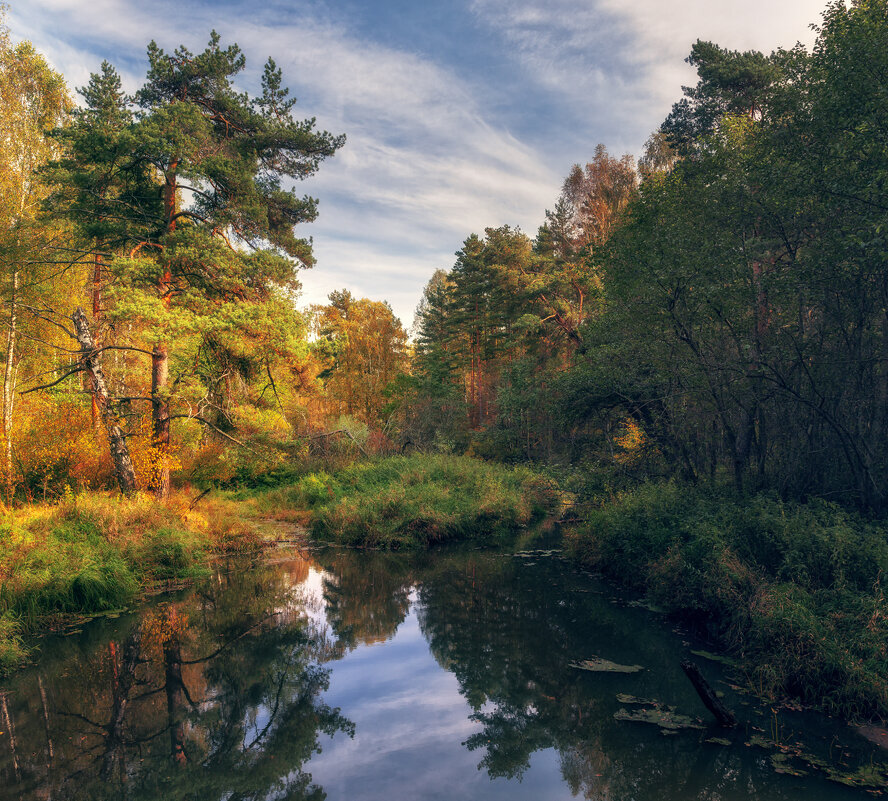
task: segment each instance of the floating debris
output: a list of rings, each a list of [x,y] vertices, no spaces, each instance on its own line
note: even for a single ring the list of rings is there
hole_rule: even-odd
[[[588,659],[577,662],[570,663],[569,666],[573,668],[595,672],[630,673],[636,673],[644,670],[644,667],[639,665],[623,665],[599,657],[593,656]]]
[[[736,667],[738,663],[729,657],[723,655],[717,654],[702,649],[700,650],[691,650],[690,653],[696,656],[732,667]]]
[[[651,699],[644,699],[631,695],[623,693],[619,693],[616,697],[620,703],[637,705],[661,707],[662,705],[659,701]]]
[[[769,757],[775,772],[797,776],[809,775],[800,765],[824,774],[828,780],[853,787],[863,788],[880,795],[888,786],[888,763],[863,765],[852,771],[843,771],[834,763],[806,751],[803,743],[778,743],[761,735],[752,735],[746,745],[774,751]]]
[[[621,709],[614,713],[614,719],[620,721],[647,723],[657,725],[663,730],[673,732],[684,729],[697,729],[702,730],[706,728],[700,721],[678,713],[672,708],[657,707],[655,708],[632,710]]]

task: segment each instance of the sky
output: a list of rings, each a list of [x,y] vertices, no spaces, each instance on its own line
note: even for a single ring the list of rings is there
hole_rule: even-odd
[[[213,28],[221,34],[223,45],[237,41],[248,60],[241,87],[255,92],[266,58],[274,57],[297,103],[296,118],[315,117],[319,128],[347,136],[346,146],[296,189],[319,199],[319,220],[298,229],[298,235],[313,238],[317,266],[301,273],[303,304],[323,303],[330,290],[348,288],[355,296],[388,301],[408,329],[425,285],[436,269],[449,268],[467,235],[509,223],[533,236],[556,199],[572,164],[590,161],[599,142],[614,155],[641,154],[645,141],[696,77],[684,59],[698,37],[734,50],[789,48],[799,41],[810,47],[826,0],[395,0],[9,0],[8,20],[14,39],[29,39],[74,88],[83,86],[105,58],[117,67],[129,92],[139,88],[146,72],[145,46],[152,39],[168,52],[180,45],[202,51]]]

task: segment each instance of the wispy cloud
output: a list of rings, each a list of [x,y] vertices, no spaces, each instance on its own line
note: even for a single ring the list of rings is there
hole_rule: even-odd
[[[826,0],[785,0],[777,4],[770,0],[680,0],[665,7],[661,0],[596,0],[587,3],[576,0],[472,0],[471,9],[479,21],[506,42],[529,80],[561,95],[566,106],[580,111],[590,130],[598,130],[621,142],[640,145],[641,137],[658,125],[680,93],[682,85],[693,81],[694,75],[684,61],[692,43],[699,38],[711,40],[731,49],[759,49],[768,52],[781,46],[792,47],[798,39],[809,44],[814,40],[808,24],[818,21]]]

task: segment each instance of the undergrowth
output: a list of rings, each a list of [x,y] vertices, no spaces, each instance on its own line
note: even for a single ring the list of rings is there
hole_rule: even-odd
[[[567,535],[568,547],[578,561],[646,594],[671,612],[694,621],[740,657],[754,688],[764,696],[789,695],[826,711],[850,718],[888,717],[888,612],[883,589],[888,571],[888,529],[859,519],[831,503],[788,504],[764,495],[741,502],[672,483],[651,483],[621,494],[587,513],[584,523]]]

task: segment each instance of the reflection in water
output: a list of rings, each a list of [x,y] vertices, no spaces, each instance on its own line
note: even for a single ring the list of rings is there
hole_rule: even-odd
[[[141,615],[95,622],[78,635],[46,641],[40,665],[16,675],[0,697],[0,799],[299,799],[484,798],[583,798],[604,801],[754,801],[852,799],[865,794],[816,777],[776,776],[769,752],[746,744],[756,735],[818,746],[812,727],[799,717],[775,719],[751,707],[729,747],[702,742],[716,732],[683,732],[666,738],[654,727],[614,721],[618,692],[659,699],[693,716],[706,714],[677,664],[688,649],[651,613],[614,604],[600,593],[605,589],[554,558],[523,560],[493,553],[448,551],[407,555],[326,549],[313,556],[220,572],[200,588],[149,606]],[[821,742],[852,766],[869,763],[876,749],[837,726],[817,722]],[[571,662],[594,655],[649,668],[634,676],[593,674],[569,667]]]
[[[412,560],[403,555],[393,554],[382,560],[361,551],[341,550],[334,553],[336,558],[324,560],[327,571],[324,581],[324,596],[327,620],[343,653],[354,649],[359,644],[371,644],[389,639],[407,615],[411,585],[413,580]]]
[[[326,795],[301,768],[317,749],[319,734],[353,733],[352,723],[320,700],[330,674],[316,659],[323,645],[304,614],[292,573],[279,567],[218,574],[199,591],[156,605],[141,616],[95,626],[94,636],[52,645],[39,670],[16,676],[8,700],[10,717],[17,726],[16,750],[4,759],[0,798],[71,799],[257,799],[269,796],[291,799],[323,799]]]

